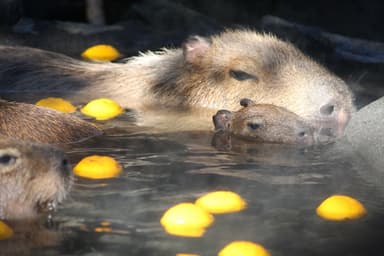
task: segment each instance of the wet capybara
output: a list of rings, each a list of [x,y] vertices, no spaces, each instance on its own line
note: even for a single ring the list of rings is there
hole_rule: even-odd
[[[0,219],[30,219],[35,218],[42,212],[55,208],[57,204],[63,201],[67,195],[72,185],[73,176],[66,159],[62,152],[50,146],[41,144],[36,144],[12,140],[0,137]]]
[[[94,125],[69,114],[59,112],[55,110],[36,106],[31,104],[12,102],[0,100],[0,135],[16,139],[25,140],[33,142],[47,143],[52,144],[67,143],[79,141],[101,134],[103,132]]]
[[[303,118],[317,129],[338,136],[342,134],[354,108],[351,93],[345,82],[305,55],[288,42],[282,41],[271,35],[258,33],[250,30],[227,30],[219,34],[209,37],[192,36],[186,40],[181,49],[164,49],[158,52],[149,52],[129,59],[124,63],[92,63],[76,60],[63,55],[31,48],[4,46],[0,47],[0,93],[23,91],[42,91],[55,93],[68,98],[75,95],[83,95],[83,102],[100,96],[112,98],[125,107],[141,110],[163,106],[179,110],[204,109],[205,113],[200,112],[192,118],[196,123],[198,119],[203,120],[205,128],[209,129],[209,118],[219,109],[236,109],[241,98],[250,98],[259,104],[271,104],[285,108]]]
[[[221,131],[230,133],[241,137],[260,142],[268,142],[294,144],[312,145],[314,142],[314,129],[297,115],[283,108],[268,104],[255,104],[251,99],[242,99],[239,103],[244,107],[236,112],[232,112],[227,110],[219,110],[213,117],[213,121],[216,131]]]

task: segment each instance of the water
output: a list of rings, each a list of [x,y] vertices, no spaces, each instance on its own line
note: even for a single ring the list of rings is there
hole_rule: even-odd
[[[301,148],[291,146],[252,144],[235,140],[224,146],[212,146],[213,134],[209,132],[188,132],[153,134],[133,125],[128,125],[122,129],[72,146],[67,151],[71,163],[75,164],[83,157],[93,154],[101,154],[115,157],[124,167],[124,173],[118,178],[97,181],[78,178],[70,197],[54,215],[50,229],[62,236],[62,241],[54,246],[33,249],[33,255],[84,255],[89,256],[108,255],[174,255],[181,253],[204,255],[217,255],[218,251],[228,243],[235,240],[248,240],[262,244],[274,255],[382,255],[381,241],[384,234],[383,207],[383,193],[380,176],[349,150],[348,145],[343,141],[321,147]],[[242,212],[215,216],[215,222],[202,238],[190,238],[176,237],[165,233],[159,222],[164,211],[177,203],[191,202],[204,193],[223,189],[239,193],[248,202],[248,208]],[[343,222],[329,222],[318,217],[314,211],[321,201],[333,194],[346,194],[359,200],[367,207],[368,215],[360,220]],[[95,228],[101,227],[103,221],[108,221],[112,232],[95,232]]]

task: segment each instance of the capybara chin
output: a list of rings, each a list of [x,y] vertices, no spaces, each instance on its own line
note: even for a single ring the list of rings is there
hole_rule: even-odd
[[[285,143],[290,144],[312,145],[314,142],[314,129],[297,115],[283,108],[268,104],[256,104],[249,99],[242,99],[240,104],[244,107],[238,111],[234,112],[226,110],[219,110],[213,117],[213,121],[216,131],[227,132],[240,137],[259,142]]]
[[[104,64],[83,62],[58,54],[31,48],[0,46],[0,91],[50,91],[69,97],[75,93],[84,94],[84,102],[100,96],[113,98],[125,107],[143,110],[153,107],[166,106],[176,109],[202,108],[207,110],[205,125],[209,129],[208,118],[218,109],[226,109],[233,110],[237,108],[239,100],[243,98],[250,98],[259,104],[271,104],[285,108],[303,118],[317,128],[332,132],[336,135],[341,135],[354,109],[350,90],[342,80],[309,58],[289,43],[282,41],[271,35],[258,33],[250,30],[228,30],[208,38],[193,36],[187,39],[181,49],[164,49],[158,52],[150,52],[128,59],[126,63],[110,63]]]
[[[24,103],[11,102],[0,100],[0,135],[16,139],[25,140],[34,142],[54,144],[75,142],[89,138],[103,133],[96,126],[89,123],[69,114],[59,112],[55,110]]]
[[[0,138],[0,219],[31,219],[37,217],[41,211],[45,211],[55,207],[59,203],[63,201],[67,195],[72,185],[73,176],[67,161],[62,152],[50,146],[41,144],[34,144],[27,142],[16,141],[3,138]]]

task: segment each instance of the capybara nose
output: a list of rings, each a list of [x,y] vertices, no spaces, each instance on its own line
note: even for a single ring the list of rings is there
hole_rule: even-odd
[[[339,137],[343,135],[345,127],[349,121],[350,117],[350,113],[345,110],[345,109],[341,107],[340,108],[341,104],[339,104],[335,101],[331,101],[321,107],[320,108],[320,113],[322,122],[328,123],[328,126],[331,127],[332,135],[332,136]]]
[[[324,105],[320,108],[320,114],[325,117],[328,117],[332,115],[335,111],[335,105],[333,103],[329,103]]]
[[[230,129],[230,125],[232,117],[233,117],[233,113],[227,110],[220,110],[212,117],[215,128],[215,131],[227,131]]]
[[[298,129],[297,128],[296,135],[297,141],[299,144],[312,145],[314,142],[314,131],[312,128],[308,127],[302,127]]]
[[[62,175],[66,177],[71,175],[71,170],[70,166],[71,167],[67,159],[66,158],[62,158],[60,164],[60,169],[59,169]]]

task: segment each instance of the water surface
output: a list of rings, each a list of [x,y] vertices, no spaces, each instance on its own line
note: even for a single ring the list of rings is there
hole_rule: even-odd
[[[274,255],[382,255],[381,243],[384,233],[384,221],[383,192],[380,175],[350,151],[347,143],[343,141],[324,146],[306,148],[269,144],[253,144],[233,140],[231,145],[215,148],[212,144],[213,133],[207,132],[152,133],[133,125],[128,125],[119,131],[111,131],[107,134],[72,146],[68,151],[69,160],[74,164],[84,157],[93,154],[109,155],[117,159],[124,167],[124,173],[118,178],[94,181],[78,177],[70,197],[53,216],[54,229],[64,233],[64,241],[55,247],[35,249],[36,255],[175,255],[180,252],[203,255],[216,255],[221,248],[233,240],[248,240],[262,244]],[[159,222],[164,211],[177,203],[192,202],[199,196],[208,192],[223,189],[239,193],[248,202],[248,208],[242,212],[215,216],[215,222],[202,238],[190,238],[176,237],[165,233]],[[368,215],[358,221],[330,222],[319,218],[315,212],[316,207],[327,197],[334,194],[346,194],[359,200],[367,207]],[[100,227],[103,221],[110,222],[111,232],[95,232],[95,228]]]

